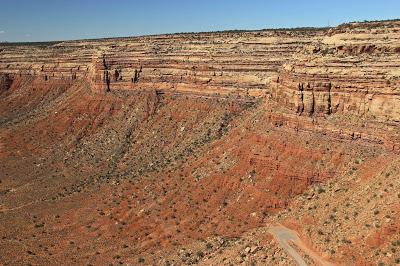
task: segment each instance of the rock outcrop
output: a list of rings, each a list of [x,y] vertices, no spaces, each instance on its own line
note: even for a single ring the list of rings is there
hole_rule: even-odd
[[[86,40],[37,45],[2,45],[0,51],[1,90],[7,89],[13,80],[25,77],[38,77],[44,82],[84,80],[89,81],[92,91],[104,93],[114,90],[156,90],[160,93],[169,92],[218,97],[249,97],[265,98],[278,103],[279,108],[291,110],[282,117],[283,121],[293,120],[292,115],[296,114],[301,119],[295,123],[308,124],[306,116],[320,122],[331,115],[348,116],[355,123],[362,124],[362,128],[357,131],[345,125],[336,129],[349,132],[350,139],[361,134],[361,138],[374,139],[394,149],[399,149],[398,129],[400,121],[400,21],[385,21],[383,22],[351,23],[328,29],[267,30],[243,32],[194,33],[97,40]],[[326,126],[325,131],[330,132],[339,125],[335,123]],[[349,120],[345,117],[336,119],[342,121]],[[320,130],[318,125],[310,130]]]
[[[36,46],[22,45],[1,47],[0,58],[0,73],[15,77],[27,75],[41,76],[44,82],[53,79],[91,79],[94,90],[107,91],[114,89],[142,89],[151,88],[201,93],[235,94],[259,96],[271,95],[277,101],[301,115],[327,115],[338,112],[372,116],[383,120],[400,121],[399,101],[400,67],[400,21],[388,21],[386,22],[352,23],[329,29],[267,30],[248,32],[231,32],[165,35],[142,37],[64,42],[51,45]]]
[[[208,93],[248,92],[249,90],[258,95],[262,95],[267,88],[270,77],[278,71],[283,64],[306,45],[312,43],[312,39],[322,34],[321,30],[309,31],[269,31],[186,34],[166,35],[130,38],[96,40],[65,42],[49,46],[36,47],[22,46],[4,47],[0,55],[0,72],[18,76],[27,75],[42,76],[43,80],[58,79],[73,79],[88,78],[93,81],[93,88],[100,91],[112,89],[140,89],[147,88],[170,89]]]
[[[301,53],[296,54],[291,61],[283,66],[277,78],[274,79],[273,94],[275,99],[300,114],[309,115],[328,115],[334,113],[340,113],[371,117],[375,119],[400,122],[400,57],[400,22],[392,22],[385,23],[381,22],[371,23],[356,23],[344,25],[327,31],[326,36],[309,46]]]

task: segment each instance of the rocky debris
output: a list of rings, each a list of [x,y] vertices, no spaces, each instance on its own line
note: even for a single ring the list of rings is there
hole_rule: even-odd
[[[356,264],[374,261],[390,265],[395,265],[397,260],[393,256],[397,251],[396,242],[399,237],[397,208],[400,201],[398,195],[399,183],[390,176],[399,176],[399,157],[395,156],[384,159],[382,154],[365,155],[353,159],[353,165],[349,171],[342,173],[341,178],[337,180],[332,180],[320,186],[314,186],[296,200],[290,208],[290,212],[286,211],[279,217],[279,221],[288,220],[293,224],[293,219],[297,219],[296,226],[302,228],[303,236],[312,240],[314,246],[320,247],[320,251],[325,253],[334,261],[343,264]]]

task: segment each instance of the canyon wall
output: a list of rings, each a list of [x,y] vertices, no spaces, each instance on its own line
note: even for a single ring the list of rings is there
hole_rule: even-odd
[[[89,78],[93,81],[94,89],[104,91],[111,89],[141,89],[145,88],[172,89],[195,91],[206,93],[221,93],[252,90],[255,94],[260,95],[267,87],[270,77],[278,71],[284,62],[288,61],[295,53],[301,51],[306,44],[311,44],[313,38],[321,37],[322,31],[271,31],[183,34],[96,40],[64,42],[45,46],[7,46],[1,48],[0,60],[0,73],[8,73],[16,76],[31,75],[42,76],[43,80],[58,79],[70,79]]]
[[[336,28],[330,29],[323,38],[306,47],[303,52],[295,54],[291,61],[283,66],[279,74],[274,80],[273,97],[299,114],[314,115],[312,114],[327,115],[338,112],[359,115],[365,115],[382,120],[400,121],[400,24],[396,22],[376,22],[374,23],[357,23],[344,25]]]
[[[400,122],[400,41],[400,21],[386,21],[384,22],[350,23],[329,29],[307,29],[218,32],[214,33],[194,33],[110,39],[73,41],[38,45],[0,45],[0,59],[1,89],[6,89],[13,79],[24,76],[40,76],[44,82],[56,79],[89,79],[93,90],[103,92],[115,89],[147,89],[168,90],[191,93],[269,97],[298,114],[306,116],[324,116],[337,113],[365,116],[382,121]]]

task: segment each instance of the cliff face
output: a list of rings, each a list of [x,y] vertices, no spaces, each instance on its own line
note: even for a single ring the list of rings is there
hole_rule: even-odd
[[[112,89],[138,89],[147,88],[170,89],[197,91],[204,93],[226,93],[238,91],[254,90],[255,94],[261,95],[266,88],[270,77],[278,71],[284,62],[288,60],[306,45],[311,43],[313,38],[320,35],[319,31],[262,31],[258,32],[183,34],[132,38],[69,42],[61,43],[46,47],[6,47],[2,49],[0,71],[18,76],[29,75],[42,76],[43,80],[58,79],[70,79],[87,78],[93,81],[95,89],[101,91]]]
[[[0,52],[0,72],[14,78],[27,75],[41,76],[45,82],[52,79],[89,79],[93,84],[93,89],[99,91],[108,91],[112,89],[153,89],[209,94],[235,94],[259,96],[272,95],[273,99],[301,115],[328,115],[334,113],[348,113],[363,116],[367,115],[380,120],[400,121],[399,105],[400,97],[399,87],[400,67],[400,21],[388,22],[353,23],[326,30],[261,31],[253,32],[234,32],[166,35],[143,37],[65,42],[47,46],[2,46]]]
[[[362,24],[358,23],[350,24],[329,30],[324,37],[306,48],[303,52],[295,55],[290,62],[284,65],[278,76],[274,81],[273,94],[278,101],[300,114],[311,115],[328,115],[334,113],[341,113],[372,117],[374,119],[389,121],[400,121],[400,66],[399,62],[400,58],[400,22],[393,22],[387,23],[377,22]]]

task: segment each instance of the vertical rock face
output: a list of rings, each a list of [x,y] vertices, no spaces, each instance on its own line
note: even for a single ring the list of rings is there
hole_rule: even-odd
[[[105,92],[116,89],[147,89],[170,90],[202,94],[247,95],[261,97],[269,95],[283,106],[302,116],[322,116],[338,113],[349,113],[360,116],[369,116],[381,120],[400,121],[400,111],[398,107],[400,103],[400,21],[387,21],[385,22],[352,23],[329,29],[275,30],[266,30],[250,32],[231,32],[165,35],[143,37],[65,42],[50,45],[32,46],[4,46],[0,53],[0,73],[7,74],[9,78],[24,76],[42,76],[45,83],[55,79],[73,80],[78,79],[90,80],[94,91]],[[2,81],[4,87],[10,82]]]
[[[159,89],[170,90],[193,91],[203,93],[220,93],[224,94],[250,91],[255,95],[260,95],[264,94],[271,75],[277,72],[284,61],[290,59],[293,54],[311,41],[306,36],[313,38],[320,35],[320,31],[309,32],[305,31],[261,31],[259,32],[237,32],[165,35],[120,40],[114,44],[109,42],[104,44],[104,56],[94,61],[94,68],[98,71],[103,71],[106,67],[113,75],[110,84],[111,88],[122,89],[139,89],[155,87]],[[93,80],[95,84],[95,88],[101,90],[104,86],[104,82],[96,74]]]
[[[101,91],[107,88],[107,80],[106,76],[110,76],[109,89],[135,89],[156,87],[160,89],[170,89],[191,90],[204,93],[226,93],[249,90],[255,94],[263,94],[266,89],[271,75],[277,73],[283,62],[287,61],[307,44],[311,44],[313,38],[321,38],[322,30],[277,31],[264,31],[253,32],[232,32],[166,35],[132,38],[126,38],[88,41],[65,42],[47,46],[33,47],[21,46],[5,47],[0,54],[0,72],[9,73],[15,75],[32,75],[47,76],[48,80],[55,79],[78,79],[87,78],[93,80],[93,89]]]
[[[362,116],[371,116],[383,120],[400,121],[400,61],[399,47],[400,39],[400,23],[393,21],[389,23],[380,22],[364,24],[356,23],[345,25],[329,30],[326,36],[305,49],[303,53],[296,54],[291,61],[280,70],[279,77],[273,86],[273,93],[278,101],[282,103],[301,114],[309,114],[324,115],[334,113],[349,113]],[[304,109],[304,113],[298,111]]]

